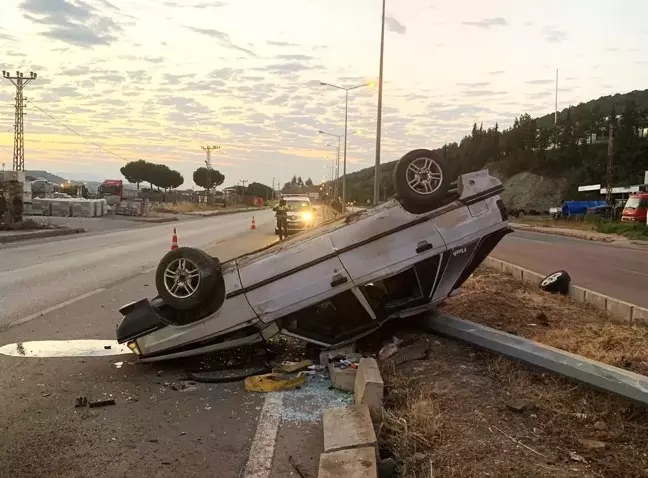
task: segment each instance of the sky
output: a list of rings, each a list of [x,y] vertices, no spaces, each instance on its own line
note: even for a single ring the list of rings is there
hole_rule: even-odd
[[[205,163],[203,145],[219,145],[220,149],[212,153],[212,164],[226,176],[224,187],[242,181],[283,184],[295,174],[319,183],[330,175],[338,139],[317,133],[321,130],[337,135],[344,134],[344,92],[319,83],[323,82],[349,87],[378,81],[382,1],[378,0],[2,0],[0,10],[0,69],[37,73],[39,77],[24,88],[27,104],[25,122],[25,161],[27,170],[47,170],[71,179],[101,180],[121,177],[118,169],[128,161],[140,159],[164,164],[183,173],[186,187],[193,187],[192,172]],[[618,4],[599,0],[525,1],[387,0],[384,70],[382,161],[393,161],[413,148],[435,148],[468,135],[474,122],[507,127],[522,112],[537,116],[553,111],[556,68],[559,72],[559,109],[605,95],[647,88],[648,82],[648,1],[621,0]],[[377,109],[377,87],[369,85],[349,92],[347,172],[374,165]],[[12,164],[15,87],[0,78],[0,163]]]

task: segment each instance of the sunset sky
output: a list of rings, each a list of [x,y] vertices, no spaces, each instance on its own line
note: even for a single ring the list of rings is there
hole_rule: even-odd
[[[127,161],[141,159],[166,164],[184,174],[186,187],[192,187],[192,171],[205,163],[201,145],[216,144],[223,148],[213,155],[213,165],[226,176],[225,187],[242,179],[267,183],[287,181],[294,174],[320,182],[336,150],[325,146],[336,140],[317,134],[319,129],[341,134],[344,126],[344,92],[321,86],[320,80],[348,87],[376,80],[378,72],[381,0],[194,0],[178,1],[130,0],[3,0],[0,9],[0,69],[38,72],[38,79],[27,86],[26,169],[47,170],[71,179],[99,180],[120,177],[119,168]],[[560,108],[604,95],[648,88],[648,3],[640,1],[520,1],[387,0],[382,159],[390,162],[414,147],[439,147],[445,142],[461,140],[475,122],[507,126],[523,111],[538,116],[553,110],[555,69],[560,68]],[[373,165],[374,155],[377,91],[369,86],[350,93],[348,171],[353,171]],[[11,169],[15,88],[4,78],[0,84],[0,163]]]

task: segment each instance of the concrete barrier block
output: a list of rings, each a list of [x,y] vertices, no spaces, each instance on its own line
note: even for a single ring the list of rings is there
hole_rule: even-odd
[[[503,272],[513,276],[515,278],[519,280],[522,280],[522,268],[519,267],[509,263],[503,262],[502,269]]]
[[[326,409],[323,414],[324,449],[325,453],[354,448],[369,447],[376,448],[377,441],[370,415],[369,407],[365,404],[342,408],[338,408]]]
[[[320,454],[318,478],[378,478],[377,466],[376,450],[372,447],[365,447]]]
[[[633,321],[644,322],[642,323],[648,324],[648,309],[636,306],[633,306],[632,315],[632,319]]]
[[[585,289],[585,294],[584,301],[596,307],[606,310],[607,308],[607,296]]]
[[[489,267],[500,271],[502,270],[503,262],[497,259],[491,257],[487,257],[483,262],[483,264],[487,267]]]
[[[586,289],[570,284],[569,288],[569,292],[568,295],[573,299],[578,302],[582,302],[581,303],[585,302],[585,297]]]
[[[522,280],[526,283],[538,287],[545,276],[531,271],[526,269],[521,269],[522,276]]]
[[[354,392],[355,384],[358,370],[350,367],[343,369],[338,367],[334,367],[333,364],[329,364],[328,368],[332,385],[335,389],[347,392]]]
[[[362,358],[359,363],[357,373],[355,380],[354,393],[354,399],[356,404],[365,404],[369,406],[371,413],[375,416],[379,413],[382,408],[384,389],[384,383],[380,373],[377,361],[372,358]]]
[[[632,320],[633,310],[633,304],[614,299],[610,297],[606,297],[606,309],[611,313],[616,316],[624,319],[629,321]]]

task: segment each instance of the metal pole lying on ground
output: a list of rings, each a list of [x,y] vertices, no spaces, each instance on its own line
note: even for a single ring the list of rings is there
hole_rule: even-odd
[[[648,404],[648,377],[538,343],[479,324],[450,316],[429,314],[416,319],[419,326],[425,330],[461,340],[568,377],[598,388],[644,404]]]

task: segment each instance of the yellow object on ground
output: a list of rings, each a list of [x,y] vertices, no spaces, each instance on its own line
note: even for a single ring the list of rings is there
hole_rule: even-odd
[[[245,380],[245,384],[246,390],[253,392],[272,392],[292,389],[305,383],[307,378],[307,374],[301,372],[295,376],[284,375],[275,373],[247,377]]]
[[[305,360],[300,362],[286,362],[279,365],[273,368],[272,371],[274,373],[294,373],[300,371],[305,370],[313,364],[313,362],[309,360]]]

